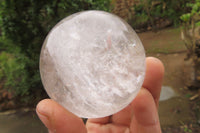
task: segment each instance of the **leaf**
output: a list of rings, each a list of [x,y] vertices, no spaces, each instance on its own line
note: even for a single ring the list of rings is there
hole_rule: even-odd
[[[189,13],[182,15],[180,18],[182,21],[187,22],[191,19],[191,14]]]

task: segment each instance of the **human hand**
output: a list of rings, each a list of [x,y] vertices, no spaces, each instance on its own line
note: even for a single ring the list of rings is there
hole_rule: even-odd
[[[159,119],[157,110],[158,106],[163,77],[164,73],[164,68],[162,63],[157,59],[149,56],[146,60],[146,74],[143,86],[139,93],[133,101],[125,108],[121,111],[111,116],[106,117],[102,118],[92,119],[88,119],[86,126],[84,124],[81,118],[78,117],[73,114],[54,101],[49,99],[42,100],[37,106],[36,111],[39,117],[48,129],[50,133],[109,133],[161,133]]]

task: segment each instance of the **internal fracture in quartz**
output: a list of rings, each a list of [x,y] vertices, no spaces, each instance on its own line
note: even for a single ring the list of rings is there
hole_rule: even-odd
[[[43,45],[40,58],[40,71],[43,84],[49,96],[71,112],[80,117],[89,118],[95,118],[109,116],[125,108],[134,98],[140,89],[144,79],[145,69],[145,54],[144,49],[140,40],[132,28],[124,21],[120,18],[107,12],[99,11],[86,11],[84,12],[76,13],[64,19],[55,26],[48,35]]]

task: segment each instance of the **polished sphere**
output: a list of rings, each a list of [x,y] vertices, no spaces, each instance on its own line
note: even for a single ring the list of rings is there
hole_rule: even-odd
[[[80,117],[87,118],[97,118],[111,115],[121,110],[131,103],[137,94],[141,87],[144,79],[145,71],[145,54],[143,46],[140,40],[132,28],[122,19],[112,14],[101,11],[86,11],[77,13],[65,18],[54,27],[47,36],[42,48],[40,58],[40,71],[43,84],[46,91],[50,97],[71,112]]]

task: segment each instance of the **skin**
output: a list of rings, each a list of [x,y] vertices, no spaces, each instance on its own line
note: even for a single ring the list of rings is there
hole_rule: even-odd
[[[134,100],[125,108],[121,111],[111,116],[102,118],[94,119],[88,119],[88,120],[85,126],[82,119],[76,116],[64,108],[54,101],[50,99],[46,99],[39,102],[37,106],[36,111],[39,117],[44,124],[48,129],[50,133],[161,133],[160,123],[157,111],[164,72],[164,67],[161,61],[157,59],[149,56],[146,60],[146,74],[143,86],[138,94]]]

